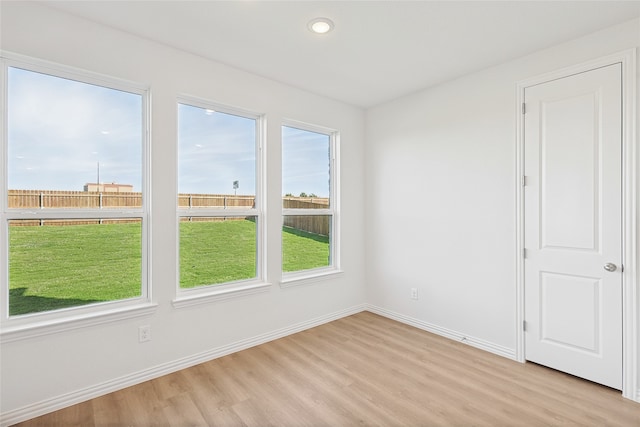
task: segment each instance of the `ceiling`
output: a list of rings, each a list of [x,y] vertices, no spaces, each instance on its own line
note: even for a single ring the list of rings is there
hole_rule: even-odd
[[[48,6],[259,75],[356,106],[367,108],[424,88],[435,85],[640,16],[640,1],[467,1],[180,1],[45,1]],[[312,34],[307,28],[308,21],[321,16],[333,19],[335,30],[325,35]]]

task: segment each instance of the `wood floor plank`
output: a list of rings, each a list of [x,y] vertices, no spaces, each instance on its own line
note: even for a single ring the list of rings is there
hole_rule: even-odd
[[[522,377],[513,375],[513,370],[518,370],[525,366],[515,362],[495,357],[487,353],[478,353],[480,357],[474,360],[466,357],[465,345],[447,340],[442,342],[446,348],[440,349],[437,344],[431,346],[431,354],[424,361],[430,365],[439,364],[438,371],[447,374],[445,378],[431,378],[440,382],[446,382],[453,385],[458,377],[464,378],[464,383],[459,385],[470,391],[481,392],[492,395],[495,399],[501,394],[505,394],[504,381],[511,380],[511,387],[519,388],[519,392],[511,392],[505,395],[509,401],[497,402],[502,404],[509,403],[513,406],[519,403],[518,413],[531,412],[529,416],[533,419],[537,418],[539,409],[531,404],[536,395],[541,395],[546,398],[551,394],[555,398],[557,403],[567,403],[566,395],[562,392],[562,387],[558,388],[553,377],[564,382],[573,381],[583,385],[585,390],[591,387],[599,389],[603,387],[573,377],[543,368],[544,375],[528,378],[528,382],[514,382],[513,380]],[[602,402],[591,402],[586,399],[585,391],[581,388],[577,392],[583,400],[579,400],[577,408],[575,399],[569,397],[570,409],[574,408],[584,410],[594,406],[605,409]],[[556,421],[563,422],[587,422],[583,419],[576,419],[577,411],[569,411],[571,415],[567,419],[556,414]],[[522,386],[532,381],[537,381],[539,388]],[[478,360],[489,360],[493,362],[482,367]],[[398,348],[400,343],[394,342],[392,348]],[[402,337],[404,334],[395,334],[394,337]],[[607,421],[603,419],[596,419],[601,423]],[[498,389],[494,390],[493,384],[497,385]],[[501,369],[502,365],[510,369]],[[458,372],[462,367],[465,372]],[[457,346],[461,351],[453,349]],[[428,366],[422,366],[426,370]]]
[[[501,426],[640,426],[640,404],[623,399],[620,392],[531,363],[521,364],[368,312],[363,312],[113,393],[19,424],[25,426],[272,426]]]
[[[147,426],[162,425],[167,425],[168,422],[163,412],[166,402],[159,398],[152,382],[146,382],[136,386],[127,388],[116,393],[121,397],[121,411],[120,418],[126,421],[127,425]],[[112,425],[112,421],[109,417],[105,417],[101,425],[105,426]]]
[[[131,414],[129,414],[124,394],[120,392],[115,392],[96,398],[89,402],[93,411],[93,418],[95,426],[121,425],[125,425],[131,420]],[[74,422],[76,420],[70,420],[70,422]]]
[[[167,400],[167,404],[163,409],[163,413],[167,421],[167,425],[184,426],[203,426],[208,424],[189,393],[185,391],[185,393],[174,395]]]
[[[93,411],[90,405],[76,405],[62,409],[56,412],[50,414],[45,417],[36,418],[29,422],[30,426],[45,427],[91,427],[95,426],[93,419]]]

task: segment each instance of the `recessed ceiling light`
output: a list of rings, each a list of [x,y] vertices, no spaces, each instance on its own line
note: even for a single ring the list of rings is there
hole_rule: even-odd
[[[329,18],[317,18],[310,21],[308,25],[309,30],[317,34],[324,34],[330,32],[334,27],[334,23]]]

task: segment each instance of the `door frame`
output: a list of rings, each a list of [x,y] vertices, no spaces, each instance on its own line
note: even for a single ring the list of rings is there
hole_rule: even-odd
[[[638,358],[639,297],[637,264],[638,250],[638,231],[636,221],[638,210],[638,188],[637,181],[640,164],[638,158],[636,126],[637,122],[636,103],[636,49],[630,49],[540,75],[517,82],[516,125],[516,296],[516,360],[525,363],[524,309],[525,305],[524,286],[524,143],[524,122],[523,107],[525,88],[617,63],[622,63],[622,257],[623,269],[622,276],[622,346],[622,393],[623,397],[640,402],[640,391],[638,383],[638,375],[640,371],[640,362]]]

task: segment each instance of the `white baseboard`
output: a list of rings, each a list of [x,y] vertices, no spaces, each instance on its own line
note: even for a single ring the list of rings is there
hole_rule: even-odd
[[[326,315],[230,344],[159,365],[154,367],[99,384],[48,399],[14,410],[0,414],[0,426],[4,427],[24,421],[125,388],[227,355],[299,332],[351,315],[361,312],[366,310],[366,303]]]
[[[370,304],[366,304],[366,310],[371,312],[423,330],[457,341],[459,341],[472,346],[509,359],[516,360],[516,354],[515,350],[502,346],[477,338],[473,337],[445,328],[432,324],[407,316],[379,307]]]

